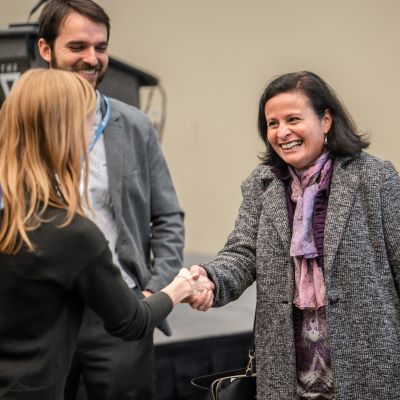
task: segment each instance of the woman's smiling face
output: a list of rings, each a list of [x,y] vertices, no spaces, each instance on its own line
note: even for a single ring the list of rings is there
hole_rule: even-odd
[[[322,118],[317,115],[312,107],[308,98],[300,91],[280,93],[267,101],[265,107],[265,115],[268,127],[267,138],[269,142],[279,157],[286,163],[297,169],[302,169],[306,167],[318,158],[324,152],[324,138],[332,124],[332,117],[330,111],[326,110]]]

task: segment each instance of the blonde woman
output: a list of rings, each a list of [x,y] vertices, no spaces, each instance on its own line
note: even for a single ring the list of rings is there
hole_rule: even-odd
[[[95,93],[89,83],[75,74],[57,70],[37,70],[26,71],[15,85],[0,112],[0,183],[3,205],[0,221],[0,399],[63,400],[63,390],[81,320],[84,303],[92,308],[103,320],[107,331],[126,340],[139,339],[161,322],[176,304],[195,292],[201,291],[204,298],[211,296],[210,283],[191,280],[188,270],[182,270],[172,283],[151,297],[138,301],[121,277],[119,270],[112,265],[112,258],[104,236],[94,224],[85,218],[79,191],[82,163],[86,156],[87,143],[91,141],[95,99]]]

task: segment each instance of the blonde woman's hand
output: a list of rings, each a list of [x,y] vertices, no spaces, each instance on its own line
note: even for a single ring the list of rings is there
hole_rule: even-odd
[[[201,275],[197,273],[193,273],[186,268],[182,268],[179,272],[177,276],[187,280],[192,289],[192,295],[197,296],[202,294],[204,290],[208,290],[213,291],[215,287],[212,281],[208,279],[207,274]]]

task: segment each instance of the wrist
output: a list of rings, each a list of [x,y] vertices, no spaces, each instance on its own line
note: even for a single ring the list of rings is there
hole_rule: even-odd
[[[174,305],[174,306],[192,294],[192,288],[188,279],[182,276],[176,276],[173,281],[162,290],[164,292],[170,297]],[[176,279],[180,277],[182,279]]]

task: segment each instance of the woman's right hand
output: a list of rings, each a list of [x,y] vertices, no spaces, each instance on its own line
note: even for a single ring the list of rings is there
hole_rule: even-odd
[[[192,279],[196,281],[202,282],[204,279],[208,281],[212,284],[212,289],[205,293],[198,294],[194,294],[185,300],[192,308],[201,311],[206,311],[212,306],[214,298],[214,292],[215,286],[213,282],[209,280],[207,272],[204,268],[198,265],[194,265],[190,267]]]
[[[212,305],[214,285],[208,278],[206,274],[201,276],[196,273],[192,274],[187,268],[182,268],[172,282],[161,290],[164,292],[172,299],[174,306],[180,302],[193,302],[195,298],[199,304],[197,309],[202,310],[207,306],[207,310]]]

